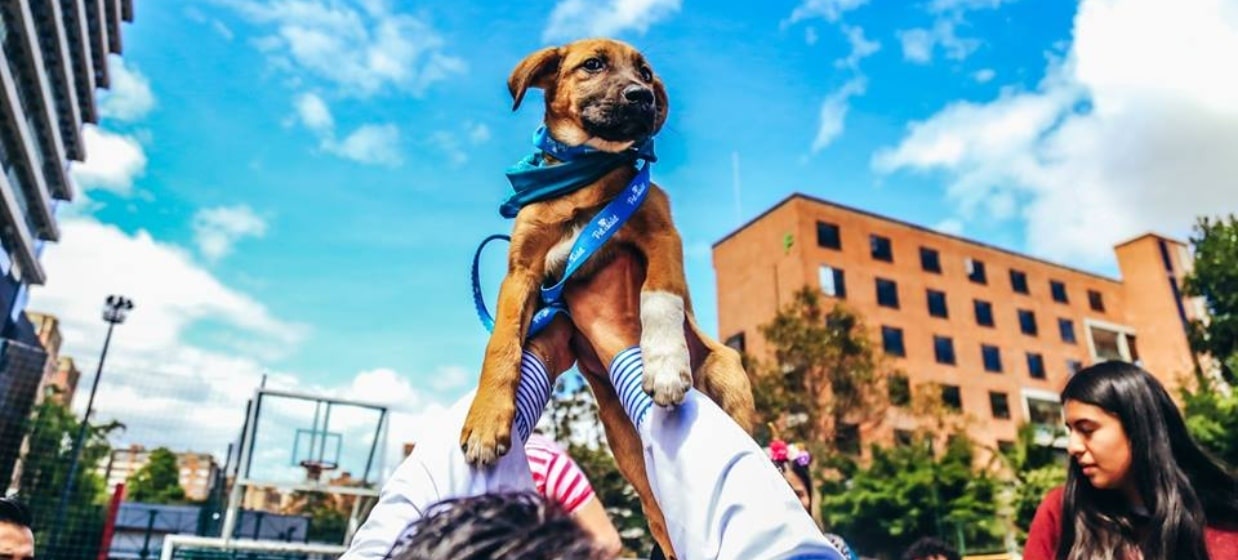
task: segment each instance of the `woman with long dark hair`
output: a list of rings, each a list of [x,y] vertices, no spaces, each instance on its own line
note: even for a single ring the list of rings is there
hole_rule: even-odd
[[[1069,467],[1066,487],[1051,491],[1040,505],[1030,530],[1023,560],[1238,560],[1238,485],[1233,474],[1206,454],[1190,437],[1181,413],[1163,386],[1148,371],[1124,362],[1109,361],[1083,369],[1071,378],[1061,395],[1069,436]]]

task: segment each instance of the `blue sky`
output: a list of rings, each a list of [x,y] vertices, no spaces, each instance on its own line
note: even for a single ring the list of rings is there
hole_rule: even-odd
[[[1238,138],[1233,98],[1234,74],[1221,68],[1218,51],[1238,43],[1234,12],[1217,0],[1193,0],[1173,9],[1148,0],[987,0],[754,2],[673,0],[536,0],[522,3],[307,0],[137,1],[135,22],[124,27],[125,58],[111,60],[117,84],[101,101],[107,118],[87,135],[92,158],[73,169],[85,196],[62,214],[66,239],[46,252],[52,280],[34,293],[32,307],[53,310],[64,318],[69,350],[87,357],[98,347],[97,302],[107,290],[125,290],[139,305],[117,338],[118,388],[105,407],[188,383],[224,415],[265,372],[280,384],[362,397],[403,399],[411,414],[455,398],[474,381],[486,337],[471,308],[468,263],[480,238],[509,228],[496,209],[508,188],[502,171],[529,151],[528,138],[541,117],[539,94],[513,114],[504,81],[514,64],[535,49],[589,35],[615,36],[641,47],[668,86],[672,111],[659,140],[655,180],[670,192],[686,246],[689,281],[703,325],[716,329],[710,244],[789,194],[797,191],[1114,275],[1109,246],[1147,228],[1182,236],[1196,213],[1236,207],[1223,185],[1234,164],[1189,148]],[[1140,153],[1179,149],[1186,160],[1158,166]],[[1151,40],[1137,33],[1143,24],[1183,18]],[[1199,193],[1183,195],[1162,178],[1181,178],[1183,168]],[[491,298],[503,263],[498,253],[487,260]],[[1150,139],[1118,150],[1108,139],[1133,137]],[[739,160],[740,196],[734,194],[732,159]],[[150,410],[168,410],[180,395]],[[1200,43],[1175,47],[1184,35]]]

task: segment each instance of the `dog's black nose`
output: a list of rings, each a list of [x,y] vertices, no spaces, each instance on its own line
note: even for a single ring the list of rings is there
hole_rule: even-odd
[[[626,100],[632,103],[637,103],[652,104],[654,101],[654,94],[650,88],[637,84],[631,84],[624,89],[623,93]]]

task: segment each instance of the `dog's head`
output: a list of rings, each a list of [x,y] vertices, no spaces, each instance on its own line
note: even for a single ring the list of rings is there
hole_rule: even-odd
[[[554,138],[569,145],[587,144],[603,151],[619,152],[657,133],[665,121],[668,110],[668,99],[664,86],[640,52],[628,44],[608,39],[589,39],[575,42],[565,46],[547,48],[532,54],[519,63],[509,78],[508,85],[514,100],[513,111],[519,107],[528,87],[545,89],[546,126]]]

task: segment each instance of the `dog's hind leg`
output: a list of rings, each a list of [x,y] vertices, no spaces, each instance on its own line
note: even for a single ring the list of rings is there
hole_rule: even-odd
[[[694,386],[707,395],[748,433],[752,435],[756,416],[755,407],[750,380],[744,368],[740,353],[734,349],[718,342],[703,332],[696,323],[695,317],[689,308],[686,316],[685,329],[689,345],[693,351],[693,364],[696,365]]]

